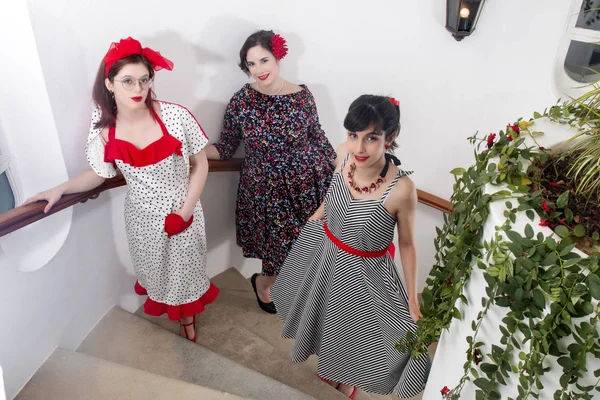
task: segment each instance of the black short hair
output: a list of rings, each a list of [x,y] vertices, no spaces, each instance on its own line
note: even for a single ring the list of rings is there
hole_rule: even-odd
[[[343,124],[346,129],[351,132],[359,132],[373,127],[376,134],[385,135],[385,141],[391,144],[391,149],[395,149],[397,146],[394,139],[398,136],[400,129],[400,108],[391,101],[389,97],[374,95],[362,95],[351,103]]]
[[[271,43],[274,33],[272,30],[259,30],[250,35],[246,40],[240,50],[240,61],[239,66],[249,77],[250,73],[247,65],[247,54],[250,48],[258,45],[272,53]]]

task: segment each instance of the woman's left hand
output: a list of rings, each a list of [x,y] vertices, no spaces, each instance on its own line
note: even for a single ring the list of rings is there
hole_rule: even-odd
[[[417,299],[413,299],[409,300],[409,311],[412,318],[415,323],[422,318],[422,315],[420,311],[420,305]]]
[[[185,210],[181,209],[174,213],[176,214],[180,216],[181,216],[184,221],[187,221],[192,217],[193,213],[193,212],[188,213],[183,211]]]
[[[164,229],[168,236],[169,237],[176,235],[182,232],[186,229],[192,224],[193,220],[193,215],[188,218],[187,220],[183,218],[181,214],[178,212],[176,213],[172,213],[166,216],[165,220]]]

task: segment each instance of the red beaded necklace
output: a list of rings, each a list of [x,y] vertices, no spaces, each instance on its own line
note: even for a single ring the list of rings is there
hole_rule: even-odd
[[[354,175],[356,168],[356,164],[353,162],[350,166],[348,173],[349,185],[355,191],[359,193],[370,193],[376,190],[386,181],[385,177],[387,173],[389,166],[389,161],[386,156],[386,162],[384,167],[379,175],[376,180],[369,185],[361,187],[354,181]]]

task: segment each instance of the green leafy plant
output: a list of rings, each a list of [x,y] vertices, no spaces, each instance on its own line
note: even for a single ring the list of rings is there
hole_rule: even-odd
[[[569,177],[575,180],[578,192],[596,200],[600,198],[600,79],[583,87],[589,87],[588,91],[580,97],[564,102],[559,102],[544,113],[547,116],[558,123],[566,123],[578,129],[577,133],[568,140],[561,157],[569,160],[570,167],[567,173]]]
[[[470,142],[475,145],[475,164],[467,169],[457,168],[450,172],[456,177],[451,200],[454,206],[452,213],[444,218],[444,226],[437,229],[438,236],[435,241],[436,259],[423,293],[422,319],[418,323],[417,333],[409,336],[396,345],[399,350],[409,352],[415,357],[424,353],[428,344],[438,340],[442,330],[447,329],[454,318],[462,318],[457,306],[457,301],[468,302],[462,292],[476,266],[483,270],[486,283],[486,297],[482,298],[481,309],[471,325],[474,334],[467,337],[468,348],[463,377],[455,388],[441,387],[442,396],[449,399],[459,399],[465,383],[472,380],[477,389],[476,399],[500,399],[499,387],[506,384],[510,376],[517,378],[518,399],[538,398],[543,387],[541,378],[549,369],[545,360],[554,356],[562,370],[560,381],[562,389],[553,394],[555,399],[592,398],[594,390],[600,391],[599,380],[593,385],[582,385],[586,371],[585,362],[588,356],[600,357],[598,325],[600,298],[600,253],[582,257],[575,252],[573,240],[585,235],[597,244],[598,232],[588,232],[579,225],[568,225],[575,217],[569,207],[570,191],[566,190],[554,201],[543,198],[538,167],[552,161],[552,155],[541,146],[525,146],[524,134],[534,138],[542,133],[530,129],[535,121],[519,120],[504,130],[484,138],[470,137]],[[503,336],[498,343],[487,343],[478,334],[491,306],[506,308],[506,315],[499,328]],[[497,229],[491,241],[483,241],[482,228],[489,215],[489,203],[501,200],[506,202],[505,221]],[[541,219],[540,225],[552,227],[558,236],[535,233],[529,223],[521,233],[512,228],[520,211],[532,222],[537,212]],[[485,193],[484,188],[489,184],[506,186],[492,194]],[[569,336],[575,341],[565,349],[560,341]],[[512,363],[515,358],[519,359],[518,366]],[[600,378],[600,369],[593,373]],[[536,119],[543,116],[536,112]]]

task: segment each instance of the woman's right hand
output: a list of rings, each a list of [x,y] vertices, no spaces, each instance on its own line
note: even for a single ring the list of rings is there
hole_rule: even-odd
[[[29,198],[22,204],[23,206],[40,201],[47,201],[48,203],[44,209],[44,213],[48,213],[56,202],[61,198],[64,193],[64,188],[63,190],[61,185],[48,190],[39,193]]]

